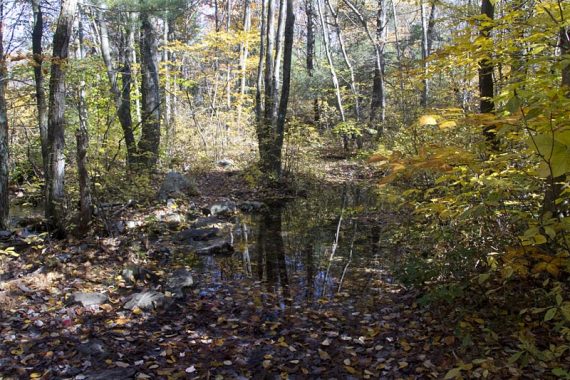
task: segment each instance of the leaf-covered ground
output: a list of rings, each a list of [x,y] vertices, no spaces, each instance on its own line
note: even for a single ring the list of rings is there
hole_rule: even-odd
[[[125,300],[132,292],[158,287],[151,281],[140,280],[132,286],[118,276],[130,258],[134,244],[150,253],[145,265],[160,275],[166,270],[161,267],[160,251],[165,241],[149,241],[148,236],[136,231],[111,238],[91,237],[85,240],[50,241],[37,238],[14,238],[1,244],[16,246],[19,257],[3,257],[2,267],[5,274],[0,289],[0,379],[42,378],[47,379],[148,379],[321,378],[325,379],[392,378],[550,378],[554,367],[565,368],[570,362],[568,354],[563,352],[549,364],[529,357],[523,364],[520,357],[530,354],[521,345],[520,331],[527,331],[530,340],[543,349],[564,343],[548,330],[541,331],[542,316],[522,318],[516,303],[496,296],[473,296],[468,292],[449,303],[435,302],[425,305],[419,303],[419,292],[393,284],[383,270],[363,267],[333,298],[303,298],[302,281],[292,281],[285,287],[245,277],[223,276],[206,272],[193,274],[195,285],[180,299],[169,298],[165,305],[149,311],[124,309]],[[199,185],[210,201],[221,196],[247,196],[249,190],[239,190],[240,178],[219,172],[203,178]],[[100,305],[86,306],[69,303],[69,296],[76,292],[94,292],[107,295],[109,299]],[[149,207],[130,210],[130,218],[144,220]],[[353,178],[354,167],[335,167],[329,170],[337,174],[343,170],[347,178]],[[474,287],[469,292],[485,292]]]

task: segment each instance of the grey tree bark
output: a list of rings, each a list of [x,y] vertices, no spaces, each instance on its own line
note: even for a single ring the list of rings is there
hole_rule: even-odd
[[[385,121],[386,96],[385,91],[385,70],[384,51],[386,32],[386,9],[385,0],[378,0],[378,6],[376,22],[376,35],[375,44],[378,56],[377,63],[374,74],[373,86],[371,99],[370,120],[371,124],[382,123]],[[383,125],[378,128],[382,132]]]
[[[148,169],[154,168],[158,161],[159,149],[161,132],[160,127],[160,91],[158,75],[158,36],[156,24],[156,20],[147,12],[141,12],[141,39],[140,44],[141,54],[141,74],[142,78],[141,85],[142,107],[142,125],[141,136],[138,145],[138,159],[141,164]]]
[[[8,229],[9,203],[9,195],[8,191],[9,173],[9,167],[8,124],[7,112],[6,95],[7,67],[4,52],[3,38],[4,32],[4,0],[0,0],[0,229]]]
[[[240,56],[239,60],[240,80],[240,98],[238,104],[238,110],[237,121],[238,127],[241,126],[242,110],[246,92],[247,70],[247,62],[249,50],[249,45],[247,40],[240,44]],[[244,5],[243,30],[246,34],[250,32],[251,28],[251,11],[250,0],[245,0]]]
[[[481,113],[494,113],[495,107],[493,99],[494,95],[494,85],[493,76],[494,66],[490,57],[484,57],[479,62],[479,68],[478,72],[479,80],[480,110]],[[481,7],[481,14],[491,21],[494,19],[494,6],[491,0],[482,0]],[[491,147],[496,150],[498,146],[496,138],[496,134],[494,130],[495,126],[489,126],[484,129],[484,134]],[[484,38],[491,38],[492,26],[485,26],[480,28],[480,36]]]
[[[306,33],[306,67],[309,78],[314,78],[315,43],[315,16],[313,0],[305,0],[305,11],[307,20]],[[317,95],[314,95],[313,104],[313,109],[314,115],[313,120],[313,124],[317,125],[320,120],[320,113],[319,100]]]
[[[69,51],[69,46],[72,30],[74,17],[77,5],[77,0],[63,0],[53,40],[53,48],[49,94],[48,133],[48,144],[49,164],[46,185],[46,206],[45,210],[48,227],[58,236],[63,236],[66,230],[65,221],[65,191],[64,187],[65,165],[64,147],[65,143],[65,89],[66,67]]]
[[[334,64],[330,47],[330,36],[327,23],[325,20],[325,16],[319,0],[315,0],[317,1],[317,10],[319,17],[320,21],[323,40],[323,44],[325,49],[325,53],[329,66],[329,70],[335,91],[336,100],[336,104],[342,121],[346,121],[342,99],[340,90],[340,86],[336,72]]]
[[[105,18],[104,12],[106,8],[103,3],[98,11],[96,17],[100,32],[99,32],[101,52],[105,65],[108,79],[110,83],[110,89],[115,105],[117,116],[121,125],[127,149],[127,162],[130,166],[134,163],[137,155],[137,148],[134,136],[130,101],[131,79],[131,67],[128,52],[122,52],[121,66],[119,72],[121,73],[122,85],[120,89],[115,68],[112,60],[108,28]]]
[[[37,108],[38,124],[40,134],[40,138],[42,157],[42,162],[44,173],[46,176],[48,165],[48,139],[47,135],[48,125],[48,110],[44,85],[45,80],[43,72],[43,61],[44,61],[42,45],[43,31],[43,13],[40,4],[40,0],[32,0],[33,20],[32,43],[32,49],[34,64],[34,71]]]
[[[76,142],[77,146],[76,157],[78,173],[79,191],[79,197],[80,205],[77,232],[81,236],[87,232],[92,216],[92,203],[87,155],[88,147],[88,115],[86,93],[86,85],[85,78],[82,76],[79,86],[79,102],[78,106],[79,122],[79,127],[76,132]],[[78,27],[78,39],[77,58],[81,60],[85,58],[83,23],[81,19],[81,6]]]

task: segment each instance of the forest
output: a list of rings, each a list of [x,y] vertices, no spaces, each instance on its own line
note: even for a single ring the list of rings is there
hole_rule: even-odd
[[[570,3],[565,0],[0,0],[0,379],[534,379],[570,379]]]

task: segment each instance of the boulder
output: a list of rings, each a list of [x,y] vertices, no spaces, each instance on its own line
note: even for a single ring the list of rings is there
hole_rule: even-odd
[[[260,213],[265,211],[269,208],[268,207],[265,203],[257,201],[244,201],[239,204],[239,208],[241,212],[248,213]]]
[[[217,165],[223,168],[229,167],[234,165],[234,161],[233,160],[224,158],[217,161]]]
[[[88,292],[76,292],[71,295],[68,299],[68,304],[80,304],[84,307],[100,305],[108,301],[108,296],[104,294],[100,293]]]
[[[124,307],[126,309],[132,310],[138,307],[139,309],[144,310],[151,310],[156,309],[164,305],[166,300],[164,294],[154,291],[145,291],[140,293],[136,293],[130,296]]]
[[[204,242],[199,242],[195,247],[197,254],[202,255],[226,255],[234,253],[234,248],[229,241],[223,238],[218,239],[212,240]]]
[[[175,298],[180,298],[184,296],[184,293],[187,288],[191,287],[194,283],[192,275],[187,269],[181,268],[176,270],[167,277],[165,289],[173,294]]]
[[[180,198],[190,196],[198,195],[199,193],[197,189],[195,184],[187,177],[183,174],[176,172],[169,172],[166,176],[163,182],[157,195],[157,199],[160,201],[165,201],[171,198]]]
[[[221,201],[223,202],[216,203],[212,205],[209,207],[210,215],[213,216],[218,216],[216,215],[225,216],[229,216],[233,214],[237,211],[237,206],[235,202],[231,201]]]
[[[220,233],[220,229],[216,227],[211,227],[207,228],[192,228],[181,231],[175,235],[175,239],[181,242],[185,242],[190,243],[194,241],[202,241],[214,238]]]

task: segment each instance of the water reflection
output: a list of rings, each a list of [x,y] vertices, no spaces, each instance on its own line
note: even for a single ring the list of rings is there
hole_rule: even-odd
[[[375,288],[382,269],[382,253],[380,242],[383,227],[376,217],[368,217],[377,210],[376,200],[373,191],[354,186],[321,188],[309,193],[307,197],[287,202],[267,200],[268,209],[262,214],[243,217],[234,229],[236,253],[230,257],[216,257],[206,265],[203,269],[215,278],[250,281],[259,281],[267,293],[278,299],[278,304],[284,307],[291,305],[313,304],[324,298],[331,299],[341,292],[349,292],[353,298],[368,295]]]

